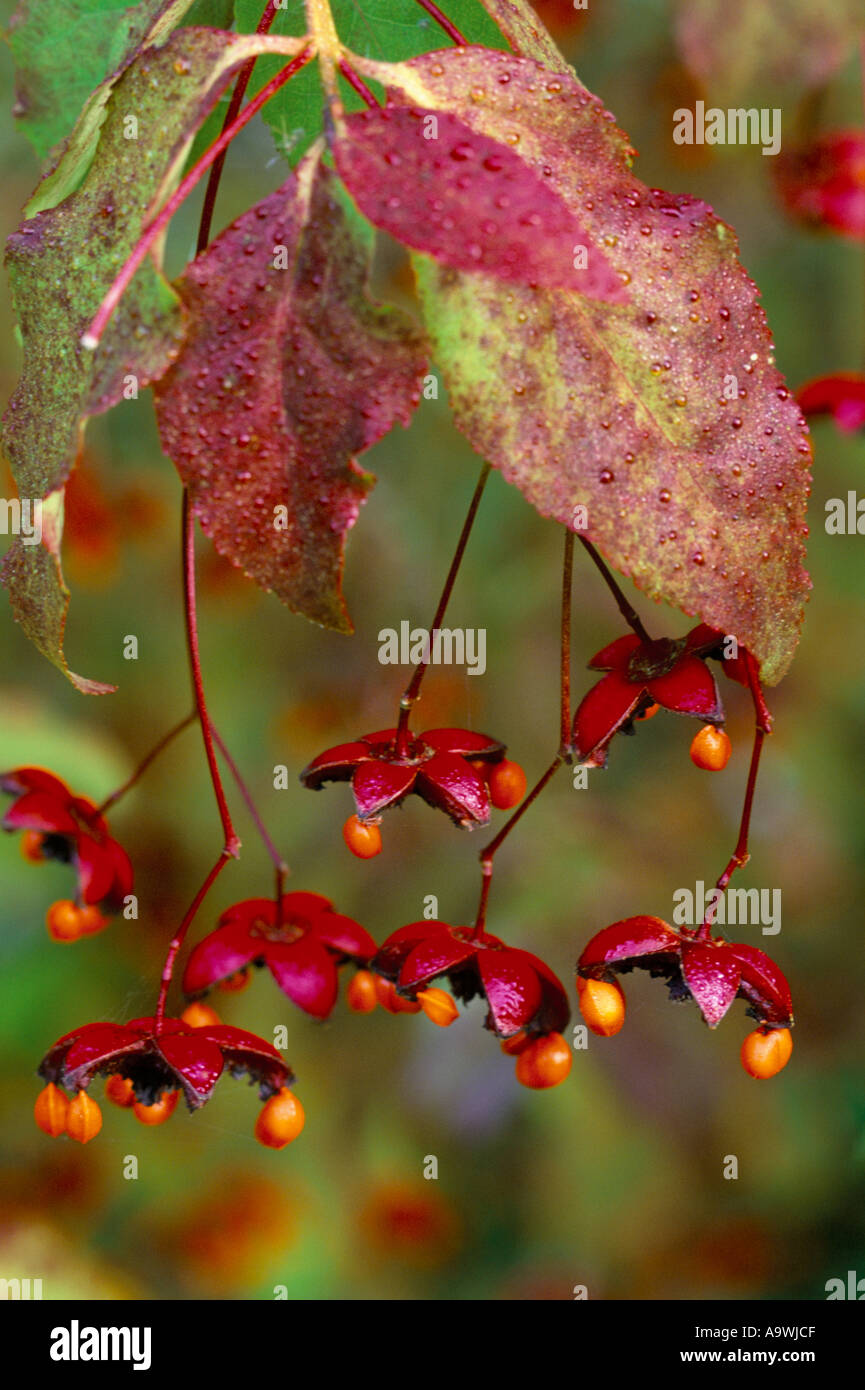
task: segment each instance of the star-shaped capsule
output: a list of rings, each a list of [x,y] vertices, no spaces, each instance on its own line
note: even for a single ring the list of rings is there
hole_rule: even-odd
[[[377,948],[371,936],[356,921],[335,911],[330,900],[314,892],[297,891],[283,894],[279,922],[275,899],[254,898],[235,904],[221,915],[218,927],[192,950],[183,978],[184,992],[197,996],[252,964],[267,966],[281,991],[303,1010],[317,1018],[327,1018],[336,1000],[338,988],[338,966],[349,961],[361,966],[371,959]]]
[[[407,732],[402,736],[393,728],[364,735],[360,740],[332,747],[316,757],[300,775],[303,785],[318,790],[327,780],[351,781],[359,819],[376,818],[384,811],[401,803],[410,793],[416,793],[429,804],[447,813],[460,827],[488,824],[490,813],[490,795],[486,781],[472,765],[472,761],[492,763],[502,760],[506,746],[486,735],[458,728],[431,729],[417,735]]]

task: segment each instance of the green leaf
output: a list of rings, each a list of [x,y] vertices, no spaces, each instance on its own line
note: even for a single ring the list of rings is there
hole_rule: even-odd
[[[176,25],[193,0],[148,0],[132,6],[121,0],[44,0],[22,0],[10,21],[9,42],[16,64],[16,119],[42,158],[69,134],[86,100],[107,76],[121,69],[152,32],[155,21],[163,23],[168,15]]]
[[[297,612],[334,629],[351,631],[340,588],[345,538],[373,481],[353,461],[399,421],[407,425],[419,397],[425,359],[421,335],[401,311],[373,304],[367,297],[368,250],[358,243],[336,197],[338,180],[313,151],[285,185],[239,218],[191,265],[177,285],[189,317],[188,335],[179,359],[155,389],[162,442],[190,492],[194,511],[218,551]]]
[[[479,453],[500,469],[541,513],[585,534],[638,586],[733,636],[758,657],[766,683],[779,681],[793,657],[809,582],[803,566],[810,447],[803,419],[774,364],[774,349],[755,287],[738,262],[735,234],[701,201],[648,189],[629,172],[632,151],[599,102],[568,71],[554,74],[528,59],[497,55],[498,77],[491,81],[488,55],[471,48],[415,59],[401,66],[369,65],[371,74],[388,78],[391,99],[427,109],[448,109],[479,133],[509,142],[573,208],[628,290],[628,304],[604,304],[573,291],[507,286],[486,277],[417,261],[426,317],[459,426]]]
[[[332,9],[339,37],[351,51],[365,57],[398,61],[438,48],[451,46],[447,35],[414,0],[333,0]],[[298,74],[266,107],[262,116],[271,129],[278,151],[294,165],[321,133],[324,102],[317,65],[312,64]],[[501,34],[485,13],[479,0],[452,0],[444,6],[450,19],[471,41],[491,47],[504,47]],[[270,33],[302,35],[306,32],[303,5],[296,2],[278,13]],[[261,0],[236,0],[237,27],[251,33],[259,21],[263,7]],[[256,81],[267,81],[278,71],[274,63],[262,59],[256,67]],[[343,92],[348,110],[359,108],[363,103],[348,87]]]
[[[81,186],[57,206],[45,208],[26,220],[9,239],[7,257],[14,303],[25,349],[22,374],[4,418],[4,442],[21,498],[46,499],[43,544],[27,545],[17,538],[4,561],[4,578],[16,616],[39,649],[87,693],[107,689],[69,673],[61,647],[68,597],[58,563],[62,526],[62,490],[80,448],[86,418],[116,404],[130,385],[136,390],[159,377],[176,353],[183,329],[179,301],[152,259],[141,266],[95,354],[81,348],[81,336],[152,215],[176,185],[194,127],[212,107],[233,74],[249,56],[274,42],[204,29],[182,29],[161,48],[146,49],[130,65],[107,96],[97,150]]]

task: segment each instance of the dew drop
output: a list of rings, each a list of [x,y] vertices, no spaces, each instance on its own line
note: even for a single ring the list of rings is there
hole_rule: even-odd
[[[601,484],[611,484],[614,480],[614,475],[612,471],[608,469],[603,469],[599,476],[599,480]]]

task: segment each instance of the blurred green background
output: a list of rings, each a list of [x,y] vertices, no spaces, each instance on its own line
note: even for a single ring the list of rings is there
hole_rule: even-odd
[[[71,890],[68,869],[24,864],[16,836],[0,836],[2,1197],[0,1275],[42,1277],[45,1298],[272,1298],[275,1285],[305,1299],[566,1299],[583,1283],[592,1299],[823,1298],[826,1279],[865,1270],[862,901],[865,860],[863,538],[825,535],[824,501],[863,487],[863,443],[817,423],[810,560],[814,586],[798,658],[784,684],[769,694],[777,725],[764,760],[744,885],[783,889],[783,930],[773,939],[742,931],[776,958],[793,986],[797,1023],[792,1064],[770,1084],[749,1080],[737,1058],[749,1021],[740,1002],[715,1033],[642,973],[627,977],[628,1017],[622,1033],[576,1053],[569,1081],[550,1093],[522,1090],[474,1003],[452,1029],[436,1029],[424,1016],[351,1015],[342,1001],[324,1026],[298,1013],[262,973],[244,994],[214,997],[224,1020],[265,1034],[284,1023],[308,1123],[300,1141],[279,1154],[260,1149],[251,1135],[258,1102],[247,1086],[226,1079],[204,1111],[149,1130],[106,1103],[102,1135],[86,1148],[44,1137],[31,1122],[38,1060],[53,1039],[84,1021],[152,1012],[166,940],[219,848],[219,828],[197,731],[189,730],[115,811],[111,825],[135,859],[141,916],[67,947],[51,943],[43,926],[46,906]],[[415,798],[384,820],[384,853],[364,864],[348,855],[339,830],[352,805],[345,785],[312,796],[295,774],[321,748],[390,723],[406,673],[377,663],[380,628],[429,622],[479,467],[440,399],[366,457],[378,481],[349,544],[345,588],[357,632],[351,639],[321,631],[280,608],[200,545],[202,655],[212,715],[245,772],[293,873],[290,886],[324,892],[381,940],[436,895],[443,919],[469,921],[477,902],[479,845]],[[177,476],[160,451],[148,397],[93,423],[69,499],[66,571],[73,593],[66,648],[73,668],[120,687],[102,700],[79,696],[27,643],[0,599],[0,767],[44,763],[98,801],[190,706],[180,601]],[[735,755],[719,777],[698,772],[687,757],[692,723],[663,715],[613,747],[609,770],[576,791],[563,771],[498,857],[489,929],[543,956],[572,989],[573,963],[587,938],[610,921],[639,912],[670,916],[674,889],[717,877],[735,840],[751,741],[747,695],[728,683],[723,690]],[[825,371],[862,368],[865,349],[863,246],[792,226],[772,193],[769,160],[753,148],[674,147],[671,112],[703,95],[676,52],[671,6],[661,0],[593,0],[587,13],[563,3],[544,6],[583,81],[603,97],[641,154],[635,170],[646,183],[704,196],[739,233],[743,261],[762,291],[781,366],[792,386]],[[455,722],[500,735],[534,780],[557,746],[557,640],[561,534],[494,475],[453,598],[448,625],[488,629],[487,674],[433,668],[418,711],[419,727]],[[285,177],[268,129],[257,124],[229,157],[218,227]],[[583,661],[620,630],[620,618],[591,565],[577,557],[574,612],[575,696],[589,687]],[[38,162],[12,121],[12,62],[4,46],[0,107],[4,237],[37,179]],[[784,99],[784,128],[861,124],[861,78],[854,56],[815,97]],[[230,902],[270,891],[270,867],[236,797],[244,856],[221,877],[194,930],[202,935]],[[0,395],[7,400],[20,358],[4,285]],[[175,272],[192,252],[198,198],[173,228],[168,258]],[[402,262],[382,254],[378,290],[403,299],[409,292]],[[767,105],[757,54],[742,104]],[[688,620],[650,610],[650,626],[680,634]],[[285,763],[290,789],[273,790],[273,765]],[[123,661],[125,635],[139,637],[139,660]],[[722,1177],[726,1155],[738,1156],[739,1180]],[[438,1156],[438,1180],[423,1180],[425,1156]],[[128,1154],[138,1156],[138,1180],[123,1179]]]

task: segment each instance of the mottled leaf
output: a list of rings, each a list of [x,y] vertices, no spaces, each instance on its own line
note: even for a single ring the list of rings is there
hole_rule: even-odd
[[[27,219],[8,240],[7,262],[24,348],[23,373],[4,417],[4,444],[21,498],[50,500],[50,525],[44,528],[42,545],[26,545],[16,538],[5,559],[3,573],[15,614],[31,640],[83,690],[93,694],[109,689],[69,673],[60,647],[68,598],[60,570],[59,547],[62,534],[62,488],[79,452],[85,419],[116,404],[131,381],[141,388],[165,371],[183,332],[178,298],[150,259],[140,268],[95,354],[81,348],[80,338],[151,215],[177,182],[192,130],[214,104],[239,64],[271,42],[203,29],[183,29],[162,47],[145,50],[119,79],[107,99],[97,152],[80,187],[55,207],[49,206]]]
[[[295,177],[231,225],[177,282],[190,322],[185,348],[155,392],[162,443],[190,490],[195,514],[219,551],[292,608],[325,625],[350,631],[340,587],[344,541],[372,481],[353,460],[399,421],[407,425],[419,395],[424,359],[420,335],[401,312],[373,304],[365,295],[367,260],[352,238],[335,196],[335,178],[313,149]]]
[[[369,58],[400,61],[441,46],[447,39],[437,24],[414,0],[331,0],[331,8],[341,41],[353,53]],[[320,75],[315,64],[310,64],[277,93],[262,111],[263,119],[271,129],[278,151],[295,166],[322,131],[323,106]],[[451,21],[472,41],[492,48],[506,43],[478,0],[446,0],[444,6]],[[294,3],[277,12],[270,33],[303,35],[307,29],[303,5]],[[252,33],[261,17],[264,0],[238,0],[235,9],[239,29]],[[256,66],[256,82],[269,80],[278,71],[276,61],[263,57]],[[347,85],[342,89],[348,110],[363,104]]]
[[[680,53],[692,73],[706,84],[713,98],[726,101],[748,96],[765,105],[783,91],[815,87],[827,82],[848,56],[865,26],[862,0],[765,0],[678,0],[675,30]]]
[[[464,273],[416,258],[425,312],[459,427],[477,449],[545,515],[581,531],[640,587],[739,639],[760,661],[762,679],[771,685],[784,675],[795,649],[808,582],[803,566],[810,447],[801,415],[774,364],[774,349],[755,287],[738,262],[735,234],[701,201],[648,189],[629,172],[632,151],[599,102],[567,70],[555,75],[528,60],[499,54],[491,58],[471,50],[452,50],[394,66],[365,64],[364,71],[387,82],[392,100],[435,110],[447,106],[477,133],[503,135],[577,211],[592,245],[601,248],[629,291],[628,305],[601,304],[576,293],[504,285],[485,275]]]
[[[558,72],[565,62],[560,52],[529,0],[481,0],[484,8],[494,21],[516,54],[532,59]]]
[[[464,270],[477,270],[509,282],[576,288],[593,297],[616,301],[627,298],[621,280],[614,275],[598,247],[592,247],[576,216],[545,178],[501,140],[482,134],[445,109],[432,114],[419,107],[394,106],[367,110],[348,117],[332,149],[338,172],[364,215],[404,244],[426,252],[445,265]],[[476,73],[508,59],[492,50],[481,50],[473,60]],[[577,264],[576,248],[583,248],[586,265]]]

